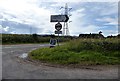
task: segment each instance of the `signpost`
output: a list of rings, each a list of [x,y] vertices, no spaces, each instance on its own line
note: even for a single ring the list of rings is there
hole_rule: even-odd
[[[68,15],[51,15],[51,21],[49,22],[67,22],[69,19]]]
[[[55,24],[55,30],[56,28],[55,34],[58,34],[58,47],[59,45],[59,34],[62,34],[62,31],[60,31],[62,28],[62,24],[59,22],[67,22],[69,19],[68,15],[51,15],[51,16],[50,20],[51,18],[50,22],[57,22],[59,23]]]
[[[62,34],[62,31],[55,31],[55,34]]]
[[[55,34],[58,34],[58,47],[59,45],[59,34],[62,34],[62,31],[59,31],[62,29],[62,25],[59,21],[56,25],[55,23],[55,29],[58,31],[55,31]]]
[[[55,28],[58,32],[59,31],[62,29],[62,26],[59,21],[56,25],[55,23]]]

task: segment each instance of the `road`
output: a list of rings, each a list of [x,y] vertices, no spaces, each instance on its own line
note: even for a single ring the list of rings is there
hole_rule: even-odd
[[[2,76],[3,79],[117,79],[118,77],[118,67],[116,66],[95,66],[92,68],[98,68],[96,69],[77,68],[55,67],[46,66],[42,64],[37,64],[31,63],[28,61],[23,61],[26,60],[19,57],[19,56],[25,53],[27,53],[34,49],[48,46],[48,44],[25,44],[21,45],[2,45]]]

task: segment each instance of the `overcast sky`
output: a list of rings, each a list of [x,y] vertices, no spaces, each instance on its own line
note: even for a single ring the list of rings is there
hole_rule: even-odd
[[[50,22],[50,15],[55,15],[62,14],[64,13],[64,9],[60,9],[60,7],[64,7],[66,2],[68,4],[69,8],[73,8],[72,9],[69,13],[73,15],[71,16],[68,22],[71,21],[73,21],[68,24],[69,26],[70,35],[75,35],[77,36],[82,33],[97,33],[100,31],[102,31],[104,36],[113,35],[117,35],[118,33],[118,0],[114,0],[114,2],[110,0],[105,0],[106,2],[99,0],[83,0],[85,1],[79,0],[76,1],[74,0],[51,0],[12,0],[0,0],[0,33],[8,33],[15,34],[13,33],[20,34],[28,34],[31,32],[31,33],[44,34],[54,34],[55,29],[54,25],[56,24],[55,22],[53,23]],[[31,29],[32,31],[30,31]]]

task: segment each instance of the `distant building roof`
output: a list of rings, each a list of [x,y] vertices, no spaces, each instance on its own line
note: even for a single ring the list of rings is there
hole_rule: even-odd
[[[84,38],[103,38],[105,37],[101,34],[93,34],[95,33],[91,34],[92,33],[88,34],[79,34],[79,37]]]

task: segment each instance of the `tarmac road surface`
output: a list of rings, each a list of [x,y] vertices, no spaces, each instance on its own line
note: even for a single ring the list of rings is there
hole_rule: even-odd
[[[44,47],[50,46],[47,44],[22,44],[20,45],[2,45],[2,78],[5,79],[118,79],[118,66],[112,66],[114,65],[108,66],[95,66],[92,68],[96,68],[98,69],[93,69],[77,68],[66,68],[54,67],[46,66],[42,64],[37,65],[29,62],[23,61],[26,59],[20,59],[20,57],[19,56],[25,53],[27,53],[34,49]]]

